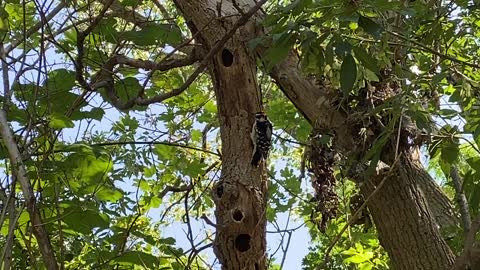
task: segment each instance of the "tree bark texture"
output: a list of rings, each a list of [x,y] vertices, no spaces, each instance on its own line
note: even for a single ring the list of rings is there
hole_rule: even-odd
[[[365,197],[369,196],[384,177],[388,177],[379,191],[368,201],[368,206],[379,234],[379,240],[390,256],[391,262],[395,269],[416,269],[420,270],[443,269],[450,269],[454,262],[455,257],[445,241],[440,235],[440,231],[428,206],[427,201],[419,185],[418,179],[426,176],[421,174],[424,170],[407,157],[401,157],[401,161],[394,169],[393,173],[383,171],[367,180],[361,185],[361,190]]]
[[[382,244],[388,252],[396,269],[444,269],[452,263],[453,255],[440,234],[438,227],[445,228],[458,224],[458,217],[455,216],[452,203],[412,154],[406,152],[406,156],[399,164],[403,170],[402,176],[386,182],[384,190],[379,192],[382,199],[376,199],[369,204],[369,208],[373,209],[372,215],[376,223]],[[272,70],[271,75],[285,94],[313,126],[320,126],[335,130],[339,150],[345,154],[352,150],[357,134],[352,134],[347,118],[330,105],[328,97],[332,95],[331,91],[335,91],[326,86],[317,85],[303,77],[298,70],[299,59],[296,54],[291,53],[286,59]],[[436,268],[428,268],[428,265],[438,265],[442,267]],[[395,214],[392,219],[383,218],[391,214]],[[371,192],[371,188],[364,188],[364,193]],[[397,251],[405,252],[409,256],[404,256]],[[423,236],[428,236],[427,242],[423,240]],[[397,208],[397,212],[390,210]]]
[[[253,122],[253,114],[261,109],[254,58],[247,49],[246,42],[258,33],[253,21],[239,30],[225,46],[224,50],[213,58],[210,70],[214,83],[221,125],[222,147],[222,177],[213,190],[213,196],[216,203],[217,233],[214,250],[224,269],[265,269],[265,230],[266,180],[263,169],[256,169],[250,166],[252,147],[248,136]],[[397,269],[444,269],[453,262],[453,255],[441,236],[438,227],[454,224],[458,221],[454,215],[453,208],[450,201],[422,167],[417,166],[411,156],[407,156],[400,163],[399,175],[388,180],[377,198],[370,203],[373,218],[376,222],[382,243],[392,258],[393,266]],[[336,90],[326,86],[319,86],[304,78],[298,68],[299,59],[293,52],[288,58],[272,70],[271,75],[286,95],[313,126],[320,126],[334,129],[337,135],[339,148],[345,152],[353,146],[357,134],[352,134],[347,117],[331,106],[328,97]],[[230,1],[197,1],[175,0],[176,5],[180,9],[193,33],[202,28],[197,39],[207,49],[212,47],[224,35],[239,16],[239,12]],[[256,4],[253,0],[236,1],[238,7],[244,8],[243,12]],[[375,182],[373,178],[363,189],[365,193],[371,192]],[[262,48],[257,51],[262,56]]]
[[[255,113],[261,110],[260,94],[256,79],[256,64],[254,55],[247,49],[247,43],[255,34],[255,23],[252,20],[238,30],[225,45],[223,50],[213,57],[209,70],[213,80],[217,103],[222,143],[222,169],[221,178],[214,187],[212,193],[216,206],[215,214],[217,230],[214,245],[214,252],[222,265],[222,269],[232,270],[237,269],[255,270],[266,269],[266,239],[265,235],[266,223],[266,205],[267,179],[264,166],[256,168],[251,165],[251,160],[253,148],[250,138],[250,134],[255,117]],[[225,1],[217,5],[218,1],[198,1],[174,0],[175,4],[182,12],[193,34],[200,28],[197,39],[207,51],[214,46],[229,30],[239,18],[239,13],[231,2]],[[236,1],[240,6],[245,8],[245,12],[256,4],[252,1],[251,5],[246,5],[240,1]]]

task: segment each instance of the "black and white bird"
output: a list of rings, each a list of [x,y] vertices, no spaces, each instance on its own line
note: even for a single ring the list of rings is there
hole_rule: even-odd
[[[258,167],[261,160],[266,160],[268,156],[269,151],[271,147],[272,133],[272,125],[267,116],[264,112],[258,112],[255,116],[255,121],[252,128],[251,134],[251,138],[254,148],[251,163],[253,166]]]

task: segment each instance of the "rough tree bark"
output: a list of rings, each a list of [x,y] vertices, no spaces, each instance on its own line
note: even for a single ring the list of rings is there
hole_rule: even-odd
[[[214,252],[222,265],[222,269],[232,270],[237,269],[255,270],[266,269],[266,259],[265,255],[266,245],[265,231],[266,225],[266,202],[267,180],[264,167],[255,168],[250,164],[253,148],[249,136],[254,120],[255,113],[261,110],[259,89],[256,79],[256,64],[254,56],[247,48],[247,42],[255,35],[255,22],[251,21],[241,27],[225,45],[223,50],[213,58],[209,70],[213,80],[218,108],[218,116],[221,124],[220,129],[222,141],[222,169],[221,178],[212,191],[216,207],[215,213],[217,230],[214,245]],[[194,34],[198,29],[203,29],[198,35],[197,41],[208,50],[215,46],[241,16],[231,2],[224,1],[217,5],[217,1],[198,1],[174,0],[176,5],[187,20],[189,26]],[[237,1],[240,6],[245,7],[245,12],[256,5],[252,0],[251,5],[245,5],[241,1]]]
[[[343,153],[349,151],[354,143],[354,139],[356,135],[351,133],[351,130],[345,116],[330,106],[330,102],[326,97],[330,92],[335,90],[319,87],[309,80],[305,79],[303,75],[298,69],[299,58],[293,52],[281,63],[272,70],[271,75],[284,93],[304,116],[311,125],[317,124],[334,129],[338,138],[338,146]],[[419,173],[423,176],[417,179],[419,186],[425,195],[432,212],[438,224],[442,229],[446,229],[451,226],[459,224],[458,218],[454,213],[454,208],[451,201],[429,175],[424,169]]]
[[[404,153],[405,155],[399,165],[401,174],[386,181],[382,189],[368,205],[378,231],[381,243],[389,254],[395,269],[449,269],[454,261],[454,256],[442,237],[438,227],[446,228],[458,223],[458,219],[454,214],[453,207],[450,201],[411,153]],[[299,58],[292,53],[286,60],[273,69],[271,74],[287,97],[291,100],[311,124],[333,129],[337,132],[339,150],[346,152],[352,149],[355,136],[351,131],[345,117],[330,106],[330,102],[326,97],[331,89],[322,89],[303,77],[298,68]],[[375,184],[375,177],[367,180],[362,190],[366,198],[373,191]]]
[[[250,22],[239,30],[227,44],[222,52],[213,59],[210,70],[214,83],[221,125],[222,144],[222,178],[215,187],[213,193],[216,203],[217,233],[214,250],[224,269],[265,269],[265,214],[266,180],[263,170],[256,170],[249,165],[251,151],[245,151],[246,145],[250,145],[248,134],[253,122],[253,113],[261,109],[257,84],[255,62],[253,57],[246,48],[246,42],[257,33],[254,23]],[[414,158],[408,155],[399,165],[399,174],[386,182],[384,189],[377,198],[371,201],[370,206],[383,245],[389,253],[395,269],[447,269],[453,262],[454,256],[442,238],[438,226],[446,226],[458,223],[450,201]],[[298,68],[298,57],[292,53],[285,61],[274,68],[271,74],[285,94],[312,125],[321,125],[335,130],[338,138],[340,149],[352,149],[355,136],[348,127],[345,116],[331,107],[326,97],[329,89],[321,89],[304,78]],[[192,32],[207,26],[199,35],[198,41],[207,49],[212,47],[228,30],[239,15],[238,8],[243,8],[242,12],[255,5],[255,0],[236,1],[235,7],[231,1],[198,1],[174,0],[176,6],[181,10]],[[373,177],[362,191],[366,194],[371,192],[376,182]]]
[[[367,196],[373,192],[383,177],[388,177],[381,189],[368,203],[369,209],[375,223],[382,246],[388,251],[392,265],[397,269],[416,269],[420,270],[443,269],[449,269],[454,262],[455,256],[441,236],[426,199],[419,185],[418,179],[424,177],[423,170],[417,163],[413,162],[407,153],[403,153],[397,165],[392,169],[394,173],[382,171],[364,182],[361,186],[362,193]]]

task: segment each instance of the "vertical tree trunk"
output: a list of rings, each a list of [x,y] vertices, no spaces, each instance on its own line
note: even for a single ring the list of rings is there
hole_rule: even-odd
[[[217,233],[214,250],[224,269],[265,269],[265,230],[266,180],[263,169],[255,169],[250,166],[252,147],[248,136],[253,122],[253,114],[261,108],[256,80],[256,71],[254,57],[247,51],[246,42],[255,35],[254,23],[249,23],[238,31],[225,46],[225,50],[214,58],[210,67],[218,103],[222,140],[222,177],[213,190],[213,195],[216,203]],[[426,173],[422,168],[413,166],[408,157],[400,165],[400,176],[388,180],[377,198],[371,201],[372,215],[379,229],[380,239],[392,258],[392,262],[397,269],[446,269],[453,261],[453,255],[441,236],[437,226],[442,223],[440,218],[434,219],[437,215],[448,220],[455,220],[450,202],[439,188],[431,188],[434,184],[430,178],[424,179]],[[298,70],[298,57],[291,55],[287,60],[273,69],[272,75],[287,96],[312,124],[320,121],[322,125],[335,129],[337,136],[341,139],[340,146],[346,149],[353,147],[354,137],[351,133],[343,115],[331,108],[326,97],[325,89],[319,89],[303,78]],[[202,29],[197,40],[209,50],[230,28],[239,15],[238,11],[230,1],[199,1],[173,0],[187,19],[192,32]],[[256,5],[253,0],[236,0],[237,7],[247,8]],[[372,191],[375,182],[371,183],[363,188],[363,192],[368,193]],[[428,197],[423,193],[422,188],[428,189]],[[440,213],[437,207],[448,211]],[[407,252],[408,256],[403,256],[401,252]]]
[[[238,30],[234,36],[225,45],[223,50],[213,58],[209,68],[214,84],[220,122],[220,129],[222,141],[222,173],[220,181],[216,184],[212,192],[216,207],[215,211],[217,227],[216,238],[214,244],[214,252],[222,265],[222,269],[232,270],[237,269],[253,270],[266,269],[266,259],[265,255],[266,245],[265,231],[266,227],[266,201],[267,181],[264,165],[256,169],[250,164],[253,148],[250,138],[255,113],[261,110],[259,90],[256,79],[256,64],[254,56],[247,50],[247,43],[253,36],[255,24],[250,22]],[[230,2],[224,1],[220,6],[216,5],[216,1],[197,1],[175,0],[175,3],[189,21],[187,22],[193,33],[198,29],[202,29],[197,38],[207,50],[213,47],[226,33],[239,18],[239,13]],[[255,4],[248,6],[243,5],[242,1],[237,1],[239,6],[246,7],[245,12]]]

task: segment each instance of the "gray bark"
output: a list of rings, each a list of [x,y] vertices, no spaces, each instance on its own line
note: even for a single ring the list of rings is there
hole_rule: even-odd
[[[250,164],[253,148],[249,136],[254,120],[255,113],[261,110],[259,87],[256,80],[256,64],[254,56],[247,48],[247,41],[254,36],[255,22],[251,21],[244,26],[240,28],[224,46],[224,49],[213,57],[209,70],[213,80],[218,108],[218,113],[222,143],[222,177],[215,185],[212,193],[216,206],[215,214],[217,230],[214,245],[214,252],[222,265],[222,269],[232,270],[237,269],[255,270],[266,269],[266,240],[265,236],[266,220],[266,203],[267,179],[264,166],[256,168]],[[237,9],[230,2],[224,1],[222,5],[218,6],[216,1],[197,1],[175,0],[176,6],[180,9],[193,33],[199,29],[203,29],[198,35],[197,41],[208,50],[216,45],[223,36],[225,36],[239,18]],[[256,4],[252,2],[250,6],[238,3],[248,11]]]

